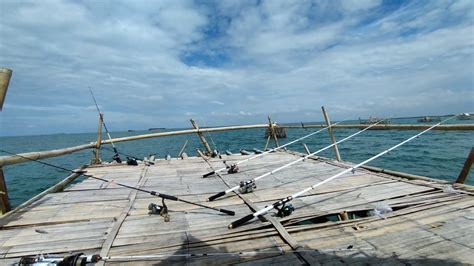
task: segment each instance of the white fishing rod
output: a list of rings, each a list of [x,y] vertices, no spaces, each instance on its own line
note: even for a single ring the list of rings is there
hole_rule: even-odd
[[[105,129],[107,135],[115,153],[113,159],[119,163],[121,163],[122,162],[120,158],[119,153],[116,148],[112,140],[112,138],[109,132],[98,105],[94,95],[91,87],[89,85],[89,89],[94,102],[97,110],[99,114],[100,119]]]
[[[383,119],[349,136],[334,143],[314,152],[309,154],[294,161],[286,164],[275,169],[269,172],[263,174],[251,180],[241,181],[239,185],[220,192],[208,198],[208,201],[212,201],[227,194],[239,189],[241,193],[245,193],[252,192],[256,187],[255,182],[260,179],[275,173],[279,171],[289,167],[301,161],[305,160],[311,156],[315,155],[334,146],[347,140],[360,134],[365,131],[386,120],[387,119]]]
[[[285,204],[298,197],[316,188],[349,172],[354,172],[358,168],[384,155],[397,148],[414,139],[436,127],[445,122],[457,116],[455,115],[438,123],[423,131],[411,137],[388,149],[383,151],[376,155],[360,163],[337,174],[311,186],[296,193],[292,195],[278,201],[273,204],[233,222],[227,227],[230,229],[235,228],[251,220],[255,217],[266,214],[268,212],[273,209],[278,210],[280,216],[288,216],[295,209],[291,206],[289,209],[285,209]]]
[[[287,143],[264,152],[253,156],[243,160],[237,162],[231,165],[234,166],[239,165],[241,164],[249,161],[263,156],[269,153],[271,153],[281,149],[297,142],[302,140],[319,133],[333,126],[341,123],[345,121],[345,120],[333,124],[317,131]],[[229,168],[228,166],[212,171],[203,175],[203,178],[207,177],[225,170]]]

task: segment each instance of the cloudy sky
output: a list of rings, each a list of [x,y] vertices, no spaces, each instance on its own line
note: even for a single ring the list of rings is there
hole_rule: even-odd
[[[279,122],[322,121],[320,106],[325,105],[334,120],[348,117],[387,116],[408,116],[467,112],[474,110],[474,1],[374,1],[370,0],[284,1],[87,1],[30,1],[0,0],[0,67],[12,68],[14,73],[3,110],[0,114],[1,124],[0,135],[20,135],[62,132],[94,132],[97,125],[97,114],[88,90],[91,85],[103,111],[110,130],[145,129],[152,127],[188,127],[190,117],[207,126],[216,125],[265,123],[267,114]]]

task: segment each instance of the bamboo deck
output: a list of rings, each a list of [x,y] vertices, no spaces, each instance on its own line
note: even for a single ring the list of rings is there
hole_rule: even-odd
[[[441,264],[474,264],[474,196],[468,192],[443,191],[444,184],[422,180],[408,180],[362,169],[328,183],[292,202],[296,209],[292,215],[284,218],[273,217],[269,214],[244,226],[231,230],[226,227],[229,223],[250,213],[250,208],[261,208],[337,173],[351,165],[324,159],[310,159],[258,181],[256,192],[239,196],[233,194],[210,203],[205,201],[209,196],[263,173],[296,159],[302,155],[286,152],[278,152],[241,164],[241,173],[230,175],[224,174],[203,179],[201,175],[211,170],[202,158],[192,157],[182,160],[157,160],[155,165],[147,166],[106,165],[86,168],[88,174],[147,189],[178,196],[188,200],[236,211],[235,217],[179,202],[165,201],[170,209],[171,221],[166,223],[161,215],[148,215],[148,203],[161,204],[161,200],[150,195],[91,179],[87,179],[69,186],[63,191],[46,195],[16,212],[0,218],[0,264],[15,263],[20,256],[53,253],[81,252],[106,256],[165,255],[161,258],[150,260],[128,261],[132,265],[163,263],[168,264],[216,265],[229,264],[282,264],[286,265],[317,264]],[[374,216],[342,221],[324,221],[329,216],[336,217],[341,211],[364,213],[381,202],[388,204],[395,210],[381,217]],[[228,162],[245,159],[246,155],[223,156]],[[179,257],[171,254],[205,254],[209,256]],[[215,169],[224,166],[219,159],[211,159]],[[211,255],[217,253],[247,252],[258,251],[254,253]],[[123,264],[127,261],[105,261],[108,265]]]

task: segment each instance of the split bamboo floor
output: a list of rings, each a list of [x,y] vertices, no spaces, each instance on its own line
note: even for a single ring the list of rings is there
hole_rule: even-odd
[[[396,265],[419,264],[439,265],[456,264],[474,264],[474,196],[471,192],[445,189],[445,184],[423,180],[409,180],[361,169],[330,182],[291,202],[297,210],[289,217],[279,218],[270,213],[237,229],[227,229],[228,224],[250,213],[250,209],[259,209],[333,175],[352,165],[321,158],[308,159],[290,168],[259,180],[255,192],[239,196],[230,194],[213,202],[205,202],[209,196],[299,158],[301,154],[286,152],[276,152],[241,165],[241,173],[201,178],[211,168],[202,158],[192,157],[181,160],[157,160],[153,166],[131,166],[112,164],[86,168],[87,173],[118,182],[181,197],[184,199],[236,211],[234,217],[180,202],[166,201],[170,211],[170,222],[165,222],[162,216],[148,214],[148,204],[153,203],[161,204],[161,200],[150,195],[92,179],[86,179],[71,185],[61,192],[49,194],[21,209],[0,219],[0,264],[16,263],[21,256],[40,254],[62,254],[80,252],[111,257],[106,265],[127,264],[139,265],[160,264],[218,265],[229,264],[247,265],[252,264],[308,265],[329,264],[383,264]],[[381,216],[366,216],[365,214],[381,204],[388,204],[394,211]],[[162,255],[158,258],[134,260],[119,258],[125,256],[145,256]],[[241,160],[248,156],[234,155],[223,157],[229,162]],[[211,163],[216,169],[224,166],[220,159],[211,159]],[[348,212],[350,220],[340,220],[338,214]],[[183,254],[198,254],[194,256],[176,256]]]

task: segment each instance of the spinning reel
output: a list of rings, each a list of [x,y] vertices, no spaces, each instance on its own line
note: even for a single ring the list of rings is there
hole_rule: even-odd
[[[168,212],[168,208],[163,198],[162,201],[163,206],[158,205],[154,203],[150,203],[148,206],[149,214],[158,214],[164,217],[164,221],[167,222],[171,221],[170,220],[170,216]]]
[[[225,167],[229,170],[227,170],[227,173],[230,174],[238,173],[239,169],[238,165],[236,164],[231,164],[230,166],[225,162],[227,161],[223,161],[223,163],[227,166]]]
[[[249,193],[253,192],[253,190],[257,188],[257,187],[254,181],[241,181],[239,191],[242,193]]]
[[[277,215],[277,216],[282,218],[288,216],[292,214],[292,213],[295,209],[293,205],[291,204],[286,205],[286,203],[280,208],[276,207],[274,208],[278,210]]]

